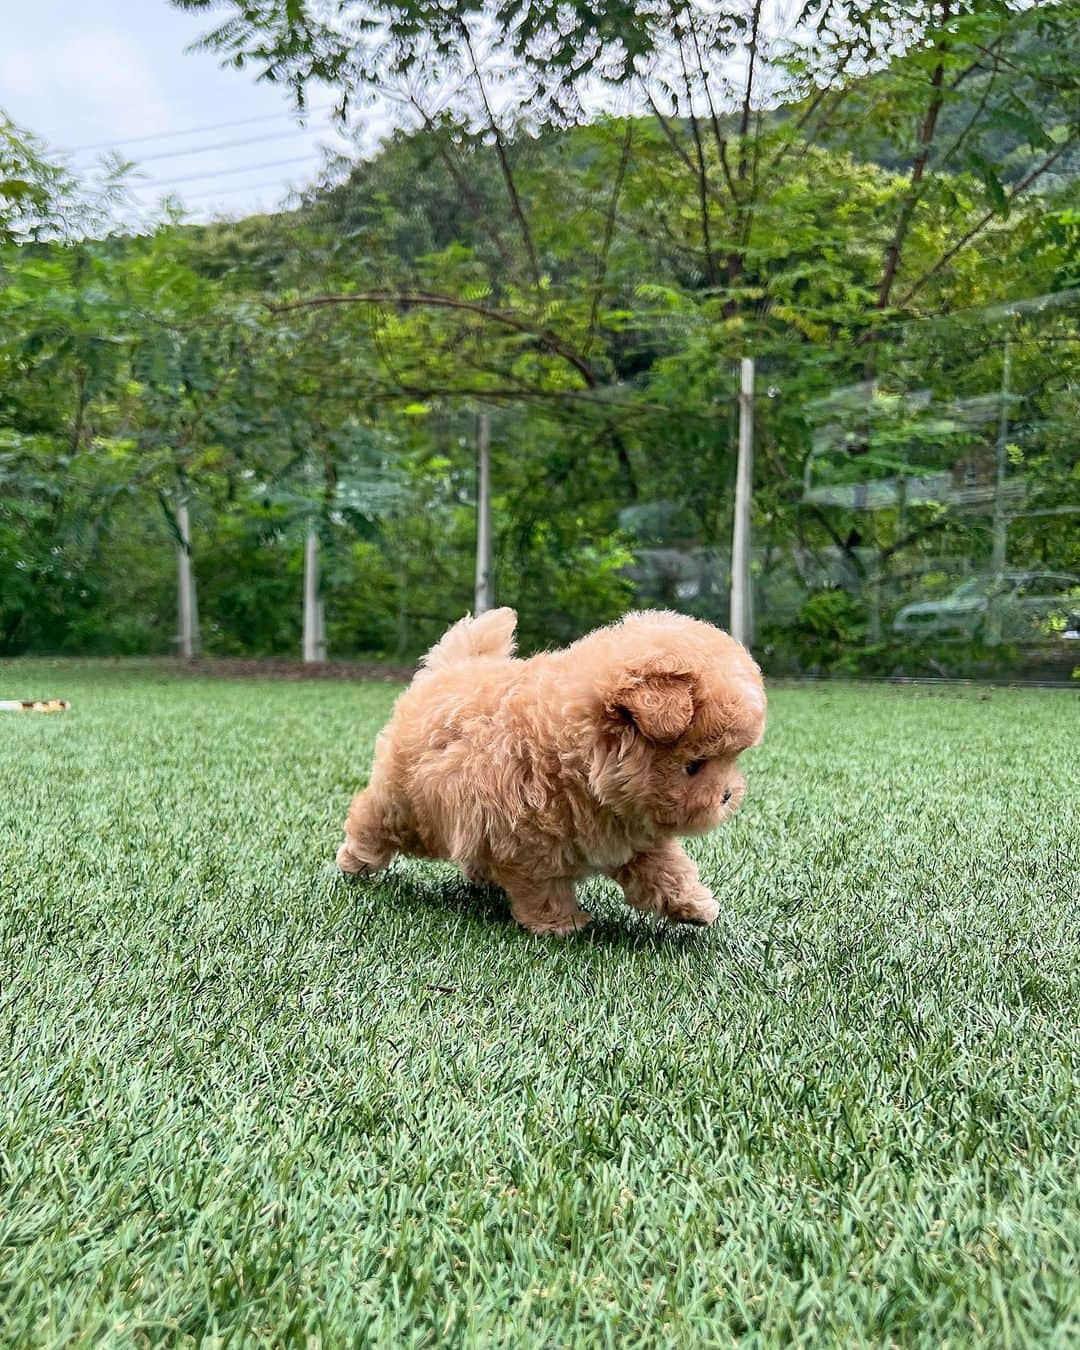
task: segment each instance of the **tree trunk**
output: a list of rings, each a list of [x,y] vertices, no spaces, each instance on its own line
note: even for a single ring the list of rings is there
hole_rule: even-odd
[[[916,155],[912,163],[908,187],[902,202],[899,217],[885,254],[882,275],[875,307],[880,310],[886,309],[890,301],[904,245],[922,190],[922,184],[934,139],[937,123],[944,100],[944,61],[939,61],[932,74],[930,98],[918,134]],[[941,21],[943,25],[948,22],[951,12],[951,0],[945,0],[942,6]],[[944,40],[938,43],[938,50],[944,54],[946,44]]]

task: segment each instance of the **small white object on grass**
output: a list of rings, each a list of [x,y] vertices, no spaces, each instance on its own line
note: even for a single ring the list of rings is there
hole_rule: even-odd
[[[69,709],[70,703],[65,700],[0,700],[0,712],[42,712],[49,713],[63,711]]]

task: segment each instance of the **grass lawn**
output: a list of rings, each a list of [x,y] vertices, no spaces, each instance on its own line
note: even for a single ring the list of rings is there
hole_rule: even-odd
[[[707,933],[659,929],[598,882],[585,897],[598,922],[589,935],[560,944],[516,931],[496,895],[467,887],[448,866],[399,862],[381,884],[346,885],[328,870],[350,793],[361,780],[395,687],[184,679],[60,663],[0,664],[0,697],[69,696],[74,708],[61,716],[0,715],[0,1335],[5,1345],[69,1343],[694,1346],[731,1344],[1077,1345],[1080,1328],[1080,698],[1069,692],[816,687],[774,689],[767,743],[747,757],[750,791],[738,821],[693,848],[723,907]]]

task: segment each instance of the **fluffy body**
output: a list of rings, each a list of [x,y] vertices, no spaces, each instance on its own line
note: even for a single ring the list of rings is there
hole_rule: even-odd
[[[566,935],[586,925],[591,917],[575,902],[575,883],[589,875],[608,874],[622,886],[628,904],[679,922],[710,924],[719,910],[677,837],[705,832],[735,813],[746,791],[737,756],[762,738],[767,703],[759,669],[741,644],[711,625],[669,612],[640,612],[588,635],[566,649],[521,660],[513,658],[515,613],[504,608],[459,621],[432,650],[378,738],[370,782],[352,801],[337,862],[343,872],[356,875],[379,872],[397,853],[454,860],[468,878],[504,888],[515,920],[535,933]]]

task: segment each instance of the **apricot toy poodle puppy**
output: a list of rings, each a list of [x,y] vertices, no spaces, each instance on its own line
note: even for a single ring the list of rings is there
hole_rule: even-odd
[[[737,758],[764,735],[766,699],[760,670],[741,644],[713,626],[675,613],[642,611],[584,637],[565,650],[514,659],[515,612],[503,607],[456,623],[431,650],[378,738],[370,783],[352,801],[336,863],[344,874],[372,874],[385,868],[396,853],[454,860],[468,878],[502,887],[516,922],[537,934],[567,935],[587,924],[591,916],[575,902],[575,882],[591,875],[609,875],[619,883],[629,904],[676,922],[709,925],[719,908],[677,838],[709,831],[737,811],[746,789]]]

